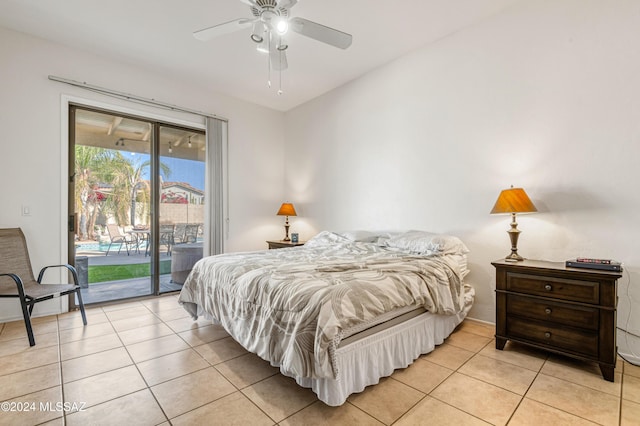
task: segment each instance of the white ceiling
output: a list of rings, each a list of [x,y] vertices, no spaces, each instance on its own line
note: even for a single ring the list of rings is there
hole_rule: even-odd
[[[194,31],[238,18],[251,17],[249,7],[238,0],[0,0],[0,25],[5,27],[148,68],[158,69],[160,73],[182,78],[216,91],[275,109],[285,111],[316,97],[396,58],[499,12],[519,0],[300,0],[290,13],[354,35],[350,49],[341,50],[295,34],[291,36],[287,53],[289,68],[282,74],[284,95],[277,95],[277,75],[273,75],[274,87],[267,88],[267,58],[257,52],[247,30],[226,35],[208,42],[197,41],[192,35]]]

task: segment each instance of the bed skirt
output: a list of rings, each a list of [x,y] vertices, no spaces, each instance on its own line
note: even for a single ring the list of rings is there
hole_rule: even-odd
[[[456,315],[437,315],[427,312],[380,332],[350,343],[336,350],[336,358],[338,369],[338,379],[321,378],[317,379],[293,377],[300,386],[312,389],[321,401],[330,406],[341,406],[352,393],[362,392],[367,386],[377,384],[382,377],[390,376],[396,369],[405,368],[411,364],[421,355],[433,351],[436,345],[440,345],[466,317],[468,308]]]

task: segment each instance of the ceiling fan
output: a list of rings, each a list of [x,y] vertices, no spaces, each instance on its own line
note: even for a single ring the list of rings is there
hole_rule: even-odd
[[[253,17],[249,18],[241,18],[196,31],[192,34],[197,40],[207,41],[217,37],[244,29],[251,28],[251,40],[256,43],[258,51],[268,54],[269,70],[282,71],[288,68],[286,53],[288,46],[286,36],[291,31],[344,50],[352,44],[352,35],[299,17],[291,17],[290,12],[291,8],[297,4],[298,0],[239,0],[249,6]],[[270,77],[267,85],[271,86]],[[282,94],[281,86],[278,93]]]

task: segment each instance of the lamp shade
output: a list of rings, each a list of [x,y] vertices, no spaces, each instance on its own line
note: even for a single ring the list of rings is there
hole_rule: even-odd
[[[511,188],[509,189],[502,190],[493,208],[490,213],[492,214],[513,213],[522,213],[537,212],[536,208],[526,193],[523,188]]]
[[[297,214],[294,207],[292,203],[283,203],[277,213],[277,215],[291,216],[297,216]]]

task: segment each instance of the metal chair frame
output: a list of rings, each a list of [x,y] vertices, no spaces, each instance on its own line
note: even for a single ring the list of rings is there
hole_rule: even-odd
[[[107,228],[110,239],[110,243],[105,256],[108,256],[112,244],[120,244],[118,251],[119,255],[121,250],[124,243],[126,249],[127,255],[130,255],[130,250],[129,246],[132,245],[137,244],[137,241],[134,241],[133,236],[124,234],[120,231],[120,227],[117,225],[108,224]],[[117,235],[115,233],[117,229]]]
[[[76,269],[69,264],[53,265],[45,266],[40,270],[37,281],[33,277],[26,240],[20,227],[11,229],[0,229],[0,238],[21,238],[24,251],[23,258],[17,257],[18,261],[23,261],[26,269],[22,277],[13,271],[3,272],[6,266],[4,257],[10,258],[7,254],[0,251],[0,277],[8,277],[15,283],[17,294],[7,293],[5,289],[0,293],[0,298],[19,298],[30,345],[35,346],[35,340],[31,320],[31,316],[36,303],[62,296],[76,293],[78,300],[78,306],[81,312],[83,324],[87,326],[87,321]],[[66,268],[72,275],[74,284],[42,284],[45,272],[51,268]],[[2,285],[5,287],[10,282],[6,282]],[[25,285],[24,279],[31,285]],[[15,255],[10,257],[16,259]]]

